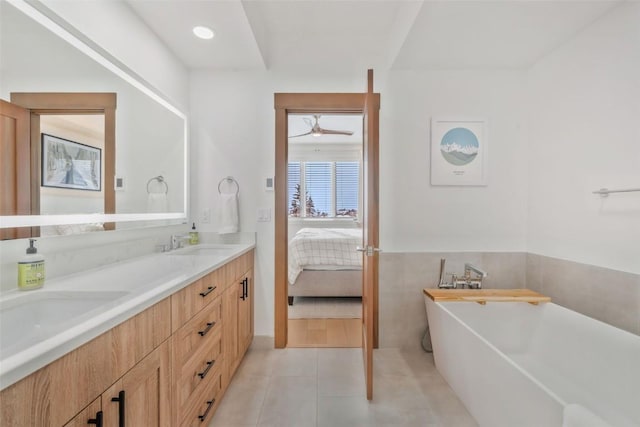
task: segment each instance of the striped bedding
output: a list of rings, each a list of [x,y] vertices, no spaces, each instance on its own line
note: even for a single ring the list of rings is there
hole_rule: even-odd
[[[362,244],[362,229],[354,229],[308,228],[303,228],[297,232],[289,244],[288,265],[288,277],[289,283],[294,284],[299,274],[305,269],[362,270],[362,254],[356,251],[357,247]]]

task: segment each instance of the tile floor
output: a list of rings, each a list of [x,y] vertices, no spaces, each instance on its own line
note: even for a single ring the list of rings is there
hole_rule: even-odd
[[[361,349],[308,349],[290,348],[282,350],[268,349],[252,346],[247,353],[211,422],[208,427],[271,426],[284,427],[329,426],[333,427],[400,426],[440,426],[463,427],[477,425],[465,408],[435,368],[432,356],[419,350],[379,349],[374,351],[374,398],[370,403],[365,399]]]

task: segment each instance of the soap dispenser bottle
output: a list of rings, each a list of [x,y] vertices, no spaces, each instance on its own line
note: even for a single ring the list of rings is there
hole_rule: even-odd
[[[37,253],[37,249],[34,245],[35,239],[29,239],[30,245],[26,251],[26,255],[18,261],[18,288],[21,290],[27,290],[40,288],[44,285],[45,275],[45,260],[43,255]]]
[[[192,245],[198,244],[199,242],[199,235],[197,231],[196,230],[195,223],[193,223],[191,231],[189,233],[190,239],[189,243]]]

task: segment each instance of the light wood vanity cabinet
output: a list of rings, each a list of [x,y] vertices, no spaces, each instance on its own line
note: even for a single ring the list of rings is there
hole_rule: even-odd
[[[90,425],[100,426],[100,425],[104,426],[104,415],[102,411],[101,397],[95,400],[65,425],[63,427],[86,427]]]
[[[120,378],[133,368],[170,336],[170,302],[167,298],[60,358],[2,391],[0,395],[0,426],[63,426],[82,411]],[[170,383],[166,381],[162,384],[168,387]],[[163,374],[168,376],[168,369]]]
[[[232,376],[253,337],[252,281],[253,251],[250,251],[218,269],[172,296],[172,311],[174,315],[173,354],[174,426],[188,426],[205,425],[211,419]],[[210,294],[216,294],[213,298],[207,299]]]
[[[170,344],[168,339],[122,377],[105,392],[101,395],[104,427],[135,426],[171,426],[170,387]]]
[[[234,284],[227,289],[225,293],[225,317],[231,321],[225,324],[225,348],[227,357],[226,364],[226,378],[230,379],[235,372],[253,338],[253,275],[252,270],[248,270],[237,278]]]
[[[126,426],[164,427],[205,425],[211,418],[232,376],[253,338],[253,249],[195,282],[0,392],[0,423],[1,427],[48,426],[78,427],[96,425],[100,416],[104,427],[118,426],[120,418],[120,397],[124,390],[124,416]]]
[[[169,341],[167,340],[119,379],[97,399],[90,404],[64,426],[67,427],[84,427],[92,425],[99,427],[142,426],[170,426],[170,399],[169,366],[170,360]]]

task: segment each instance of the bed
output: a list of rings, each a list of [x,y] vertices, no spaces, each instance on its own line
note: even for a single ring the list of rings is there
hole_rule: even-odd
[[[288,270],[288,301],[291,306],[296,296],[320,297],[362,297],[362,284],[361,280],[362,262],[362,254],[355,249],[362,244],[362,229],[310,228],[304,228],[299,230],[289,243]]]

